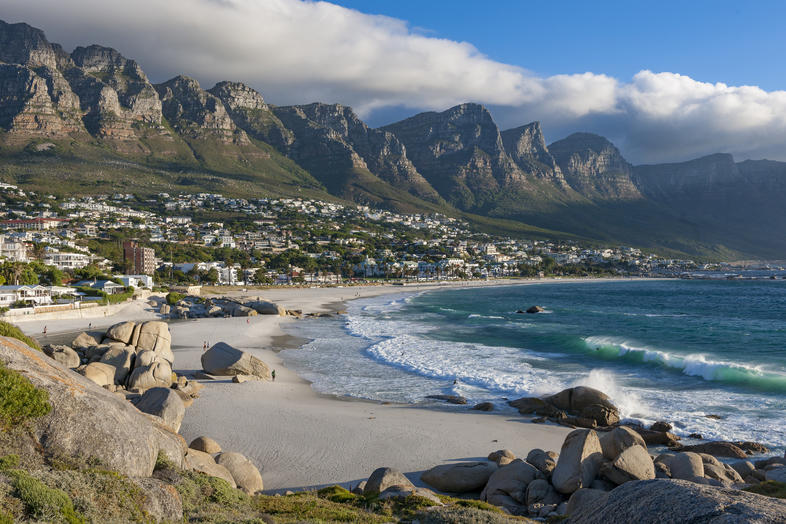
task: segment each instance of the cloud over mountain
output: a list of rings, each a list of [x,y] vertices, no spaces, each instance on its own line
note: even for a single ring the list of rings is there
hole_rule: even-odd
[[[206,88],[221,79],[241,80],[260,90],[271,103],[339,102],[352,106],[365,118],[392,107],[414,110],[439,110],[467,100],[487,104],[502,127],[513,127],[539,118],[551,139],[578,130],[602,133],[614,140],[631,160],[638,162],[678,160],[718,151],[730,152],[740,157],[786,158],[786,91],[768,92],[754,86],[738,87],[700,82],[676,73],[643,71],[626,81],[595,72],[541,77],[523,68],[490,60],[471,44],[431,37],[412,30],[404,21],[361,13],[325,2],[294,0],[138,0],[131,2],[100,2],[96,0],[5,0],[2,15],[8,21],[24,21],[45,30],[49,39],[70,48],[95,43],[112,46],[137,60],[155,82],[183,73],[196,77]]]

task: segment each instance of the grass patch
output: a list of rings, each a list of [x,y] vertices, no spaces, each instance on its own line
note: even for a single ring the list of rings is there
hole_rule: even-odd
[[[359,498],[358,496],[339,486],[335,485],[317,490],[317,496],[321,498],[326,499],[332,502],[341,503],[345,503],[356,502]]]
[[[498,507],[479,500],[453,499],[453,504],[458,506],[477,509],[490,512],[499,513],[505,513],[502,509]]]
[[[744,491],[771,497],[782,499],[786,499],[786,483],[774,481],[764,481],[759,484],[744,488]]]
[[[0,472],[7,471],[14,468],[18,467],[20,460],[19,456],[15,454],[9,454],[0,458]]]
[[[255,510],[262,514],[272,516],[275,522],[292,523],[305,521],[312,522],[344,522],[373,523],[390,522],[396,520],[384,515],[378,515],[349,504],[340,503],[325,499],[312,492],[303,492],[290,495],[277,497],[260,495],[254,497],[252,504]]]
[[[29,419],[46,415],[51,411],[52,407],[49,401],[48,392],[35,388],[31,382],[21,374],[6,367],[0,362],[0,427],[6,428],[20,424]]]
[[[12,479],[12,485],[16,495],[24,504],[29,517],[52,522],[65,522],[69,524],[85,524],[85,519],[75,509],[71,499],[63,490],[51,488],[35,478],[20,470],[14,470],[9,472]]]
[[[16,326],[10,323],[4,321],[0,321],[0,336],[4,336],[17,339],[23,342],[29,346],[40,351],[41,348],[37,341],[26,335]]]

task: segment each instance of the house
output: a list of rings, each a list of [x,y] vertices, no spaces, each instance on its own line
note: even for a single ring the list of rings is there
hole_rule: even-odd
[[[63,252],[50,252],[45,254],[43,260],[44,264],[54,266],[61,270],[66,269],[75,269],[82,268],[90,264],[91,260],[91,256],[87,254]]]
[[[24,243],[6,235],[0,235],[0,257],[4,257],[11,261],[25,262],[28,260],[27,253],[27,248]]]
[[[136,289],[145,288],[152,289],[154,285],[154,281],[152,276],[148,275],[121,275],[116,277],[119,280],[127,287],[133,287]]]
[[[75,287],[88,287],[105,293],[109,295],[122,293],[126,287],[110,280],[83,280],[75,284]]]
[[[35,305],[52,304],[51,292],[46,287],[39,285],[6,285],[0,287],[0,307],[9,307],[13,304],[20,301],[33,303]]]

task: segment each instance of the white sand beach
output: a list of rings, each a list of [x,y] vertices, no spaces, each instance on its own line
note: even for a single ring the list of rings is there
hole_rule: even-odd
[[[384,466],[400,469],[418,484],[420,472],[437,464],[485,458],[491,451],[507,447],[519,456],[534,448],[558,450],[569,428],[530,423],[517,415],[474,412],[467,407],[436,409],[329,397],[315,393],[308,383],[286,368],[273,348],[293,341],[281,328],[282,323],[309,322],[291,317],[258,316],[175,321],[170,324],[175,355],[175,369],[180,375],[199,370],[203,343],[225,342],[256,355],[276,370],[277,381],[236,384],[228,380],[205,380],[201,395],[187,411],[180,432],[188,442],[200,435],[212,436],[224,449],[243,453],[261,469],[267,492],[339,483],[346,486],[365,479],[374,469]],[[284,288],[232,293],[247,296],[258,295],[304,313],[334,311],[341,308],[344,301],[383,294],[425,290],[426,286],[356,286],[343,288]],[[92,325],[103,327],[122,320],[142,320],[156,317],[153,309],[145,303],[134,303]],[[50,333],[79,331],[87,328],[89,319],[46,321]],[[28,334],[39,335],[43,326],[40,320],[19,324]],[[495,285],[517,283],[506,280]]]

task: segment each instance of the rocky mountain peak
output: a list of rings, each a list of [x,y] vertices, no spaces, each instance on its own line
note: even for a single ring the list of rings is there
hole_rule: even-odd
[[[637,198],[641,196],[632,179],[632,167],[624,158],[614,144],[604,137],[589,133],[575,133],[548,146],[550,152],[562,171],[566,181],[574,190],[591,199],[621,198],[626,199]]]
[[[52,68],[57,68],[57,54],[54,48],[47,40],[43,31],[24,23],[9,24],[0,20],[0,61],[32,67],[46,66]]]
[[[188,129],[192,135],[200,136],[206,133],[214,135],[226,141],[231,140],[237,128],[227,112],[226,108],[219,98],[201,88],[197,80],[183,75],[179,75],[163,83],[154,85],[161,99],[164,115],[168,121],[181,131]],[[241,132],[246,141],[245,133]]]
[[[524,172],[531,173],[539,178],[552,180],[562,188],[567,186],[559,166],[546,145],[540,122],[536,121],[519,127],[503,131],[501,135],[506,152],[518,165]]]
[[[260,93],[252,88],[240,82],[223,81],[218,83],[212,88],[208,92],[219,98],[224,104],[230,112],[238,110],[268,110],[268,107]]]
[[[103,74],[115,76],[124,76],[137,81],[148,82],[146,75],[135,61],[126,58],[115,49],[96,45],[92,45],[87,47],[78,47],[72,52],[71,57],[76,65],[88,74]]]

